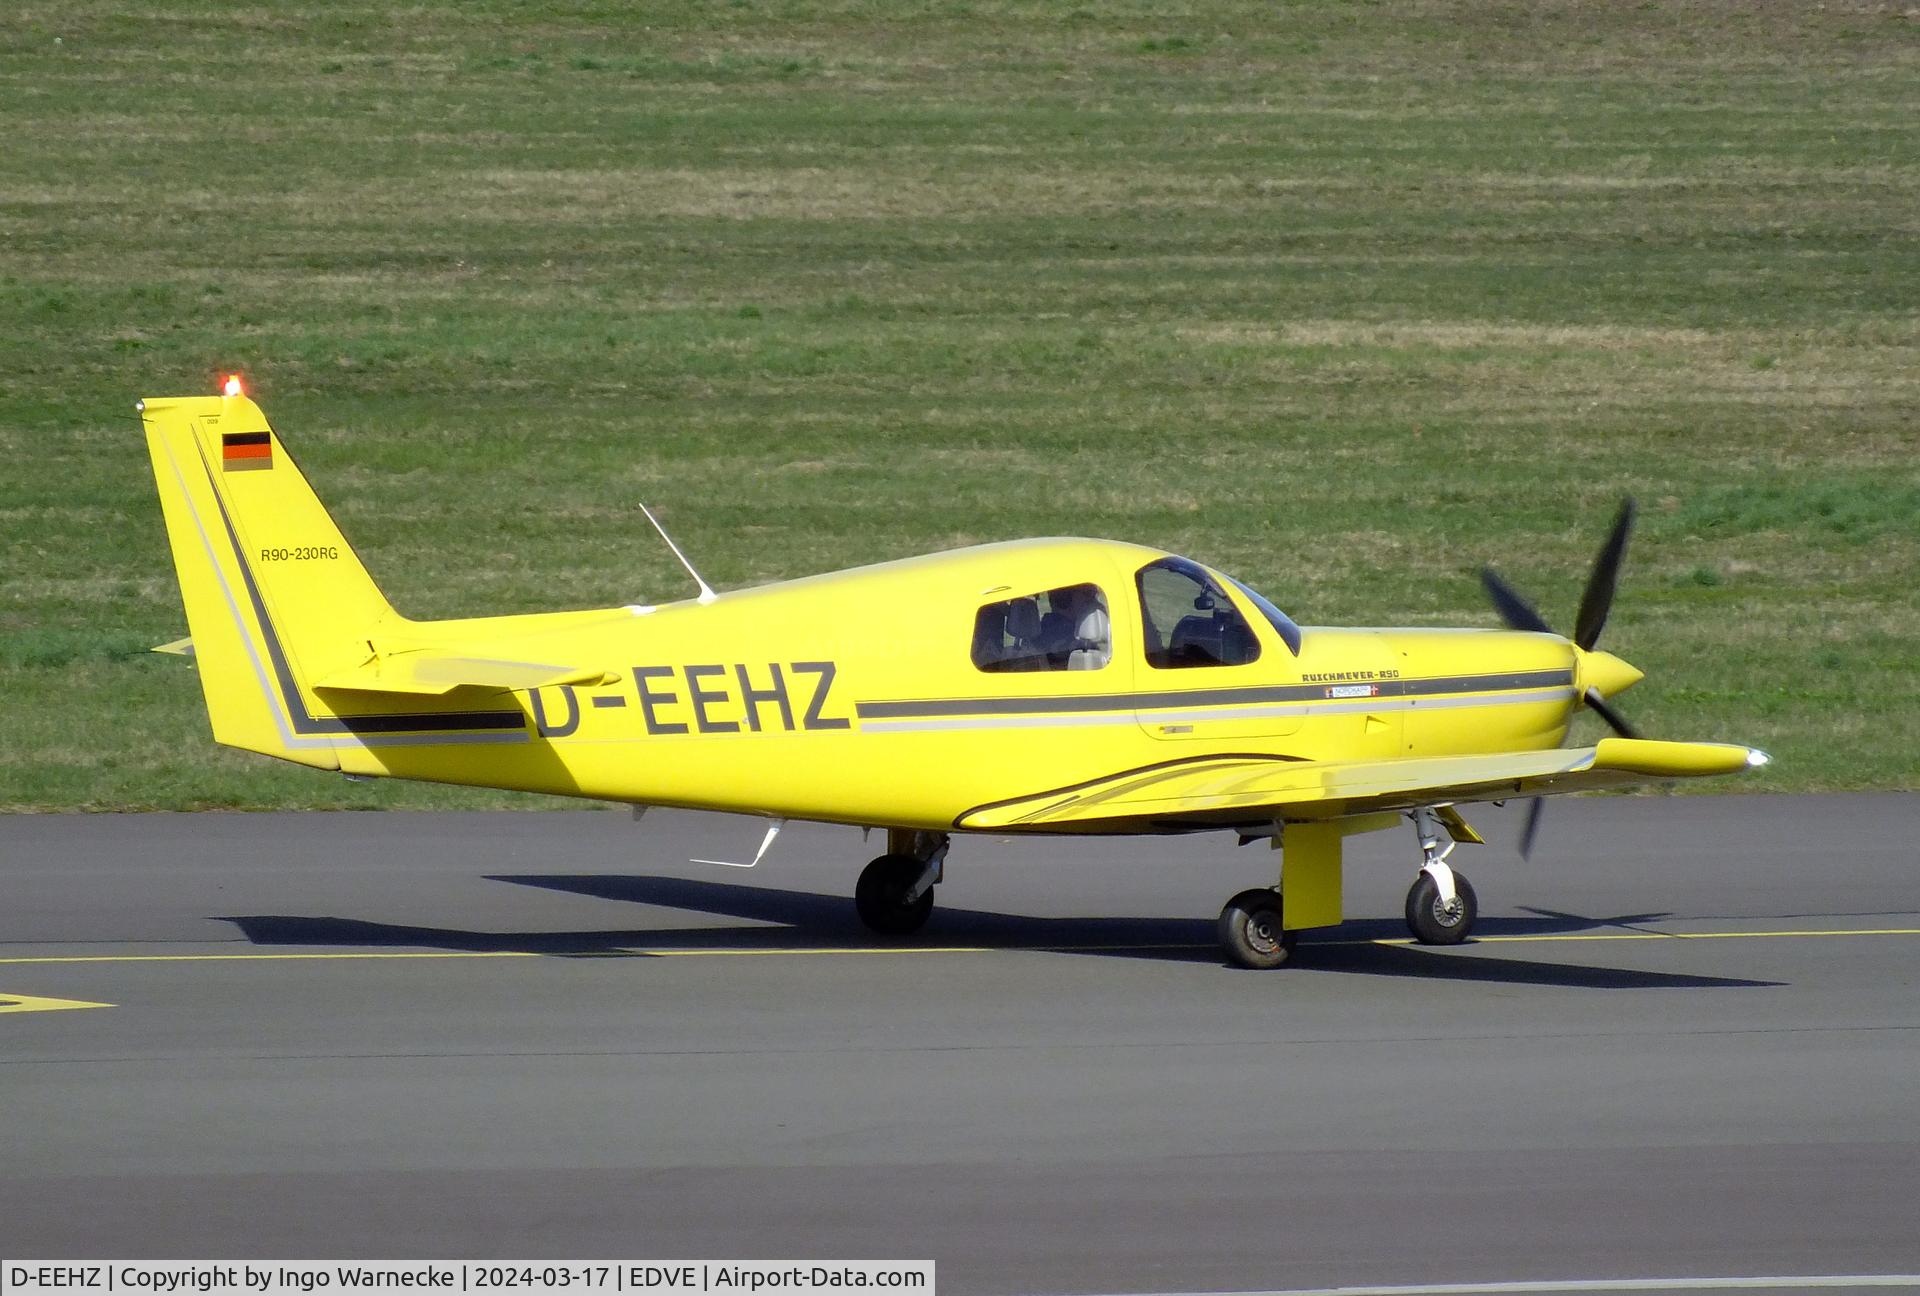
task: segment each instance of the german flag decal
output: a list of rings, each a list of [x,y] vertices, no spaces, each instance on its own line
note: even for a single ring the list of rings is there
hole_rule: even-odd
[[[271,433],[264,431],[250,432],[222,434],[223,469],[227,471],[268,469],[272,467]]]

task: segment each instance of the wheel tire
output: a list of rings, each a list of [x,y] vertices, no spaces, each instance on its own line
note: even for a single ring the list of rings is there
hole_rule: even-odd
[[[906,855],[886,855],[873,860],[863,871],[857,883],[854,900],[856,910],[862,923],[875,933],[888,936],[906,936],[919,931],[928,920],[934,905],[933,889],[929,888],[916,900],[909,902],[904,898],[925,869],[922,862]]]
[[[1430,945],[1455,945],[1467,940],[1477,918],[1477,897],[1471,884],[1463,874],[1454,872],[1455,904],[1451,909],[1441,907],[1438,886],[1429,873],[1422,872],[1408,892],[1405,914],[1408,929],[1417,942]]]
[[[1269,887],[1240,892],[1225,905],[1219,919],[1219,936],[1230,960],[1239,966],[1259,970],[1278,968],[1290,962],[1298,934],[1284,929],[1282,895]]]

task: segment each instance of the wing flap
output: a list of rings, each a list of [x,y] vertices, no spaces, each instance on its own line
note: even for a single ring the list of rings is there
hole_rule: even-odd
[[[1737,772],[1764,762],[1764,756],[1739,745],[1608,738],[1589,748],[1361,762],[1315,763],[1242,756],[1193,759],[1121,773],[1088,783],[979,807],[962,815],[955,826],[970,829],[1118,832],[1242,826],[1281,820],[1312,820],[1438,804],[1564,793],[1665,779]]]

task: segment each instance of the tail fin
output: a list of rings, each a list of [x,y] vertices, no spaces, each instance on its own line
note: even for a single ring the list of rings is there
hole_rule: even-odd
[[[210,720],[218,742],[321,768],[340,769],[342,748],[402,742],[469,741],[523,736],[520,712],[463,712],[436,705],[408,714],[372,714],[340,709],[312,690],[312,682],[360,666],[373,654],[369,642],[384,629],[405,624],[390,606],[254,403],[244,396],[147,399],[140,408]]]

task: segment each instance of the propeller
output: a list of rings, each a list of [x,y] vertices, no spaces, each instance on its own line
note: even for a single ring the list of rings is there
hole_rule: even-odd
[[[1606,623],[1617,588],[1618,579],[1637,511],[1635,500],[1624,498],[1607,538],[1597,556],[1579,605],[1572,642],[1583,651],[1594,651]],[[1539,633],[1555,633],[1532,604],[1490,566],[1482,569],[1482,582],[1499,616],[1510,629]],[[1581,701],[1623,738],[1638,738],[1638,732],[1596,687],[1588,687]],[[1529,802],[1519,841],[1519,854],[1528,859],[1536,837],[1544,807],[1544,798],[1532,797]]]
[[[1636,502],[1630,497],[1624,499],[1607,539],[1598,554],[1580,603],[1572,641],[1583,650],[1593,650],[1605,625],[1617,587],[1617,581],[1637,511]],[[1541,633],[1555,633],[1540,613],[1491,566],[1482,570],[1482,582],[1501,619],[1510,629]]]
[[[1504,623],[1511,629],[1541,633],[1554,633],[1542,616],[1490,566],[1482,570],[1482,582]]]
[[[1584,650],[1593,650],[1605,625],[1617,587],[1617,580],[1638,507],[1631,496],[1623,500],[1607,540],[1598,555],[1577,612],[1574,642]]]
[[[1584,694],[1583,701],[1588,708],[1593,711],[1621,737],[1633,739],[1640,736],[1637,730],[1625,720],[1615,708],[1594,688],[1588,688]]]
[[[1518,851],[1523,860],[1530,858],[1531,849],[1538,831],[1545,804],[1545,798],[1537,796],[1529,799],[1527,810],[1518,845]]]

